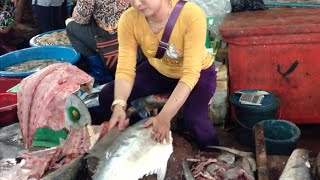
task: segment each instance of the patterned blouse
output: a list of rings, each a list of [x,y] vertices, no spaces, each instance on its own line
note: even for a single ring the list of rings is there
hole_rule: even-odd
[[[98,26],[112,34],[117,32],[118,22],[119,19],[123,12],[130,7],[128,0],[78,0],[76,5],[74,9],[72,17],[74,18],[76,23],[83,24],[87,24],[90,22],[91,16],[92,14]]]
[[[0,11],[0,30],[2,30],[6,28],[8,26],[14,22],[14,4],[9,0],[5,0],[3,3],[1,0]]]

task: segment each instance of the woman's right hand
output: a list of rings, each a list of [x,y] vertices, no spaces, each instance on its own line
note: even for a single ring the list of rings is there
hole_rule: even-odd
[[[109,122],[110,122],[109,126],[109,130],[113,128],[114,126],[118,125],[118,129],[122,131],[123,130],[129,125],[129,118],[126,117],[126,113],[123,107],[124,106],[119,105],[115,105],[113,108],[113,112],[111,118]]]

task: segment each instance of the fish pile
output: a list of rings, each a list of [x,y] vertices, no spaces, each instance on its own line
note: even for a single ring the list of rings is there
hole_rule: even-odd
[[[55,170],[79,156],[88,152],[94,145],[105,128],[104,123],[100,126],[92,126],[88,125],[79,129],[71,129],[66,140],[56,147],[39,151],[31,152],[28,150],[31,147],[34,135],[37,128],[48,127],[54,130],[59,130],[65,128],[66,124],[65,119],[65,106],[66,100],[70,94],[77,92],[82,86],[89,91],[93,83],[93,79],[83,71],[68,63],[56,63],[45,68],[40,71],[33,74],[22,80],[20,86],[18,93],[18,114],[21,133],[23,138],[24,146],[27,150],[21,153],[17,156],[23,161],[16,165],[5,175],[5,179],[40,179],[46,170]]]
[[[95,180],[103,180],[107,179],[116,180],[136,180],[143,177],[148,175],[157,174],[157,179],[162,180],[165,178],[168,160],[173,151],[172,141],[168,143],[161,144],[156,142],[150,138],[152,127],[144,128],[143,125],[146,120],[142,120],[129,127],[118,136],[111,145],[107,148],[106,153],[105,159],[101,160],[95,173],[92,178]]]
[[[53,32],[49,34],[45,34],[41,36],[36,38],[35,40],[35,44],[39,46],[52,45],[58,45],[67,46],[71,46],[71,43],[67,35],[65,29],[64,31],[54,32]]]
[[[24,142],[24,146],[27,150],[31,146],[34,135],[37,128],[48,127],[54,130],[58,130],[62,129],[66,126],[65,119],[65,102],[69,95],[78,91],[83,84],[91,84],[92,88],[93,79],[83,71],[69,63],[55,63],[29,76],[21,81],[19,90],[17,96],[17,100],[18,116],[20,124],[20,128]]]
[[[39,60],[31,60],[24,62],[9,66],[4,69],[4,71],[11,72],[23,72],[34,71],[38,71],[52,64],[57,63],[58,63],[62,62],[56,59],[41,59]]]
[[[72,160],[79,156],[88,152],[93,146],[96,142],[98,138],[101,134],[104,124],[99,126],[90,126],[84,127],[80,129],[75,130],[71,130],[68,137],[66,141],[59,146],[37,151],[32,152],[26,151],[20,152],[16,159],[20,159],[22,161],[15,165],[9,170],[3,174],[0,174],[0,180],[19,180],[36,179],[40,179],[47,170],[56,170],[67,164]]]
[[[236,179],[247,180],[255,180],[254,173],[255,169],[256,171],[256,166],[255,162],[252,157],[247,155],[243,156],[242,152],[234,154],[233,148],[231,151],[224,152],[217,156],[212,156],[208,157],[202,156],[198,154],[191,158],[187,158],[186,161],[191,171],[191,175],[197,180],[209,180],[207,179],[216,180],[232,180]],[[229,149],[222,147],[224,149]]]
[[[311,175],[311,166],[309,158],[309,152],[311,151],[304,149],[295,149],[290,156],[282,173],[279,179],[280,180],[309,180],[313,179]]]

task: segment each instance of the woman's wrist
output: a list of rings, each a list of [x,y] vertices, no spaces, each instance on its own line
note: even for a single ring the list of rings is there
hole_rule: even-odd
[[[174,116],[170,116],[169,114],[162,111],[158,114],[159,120],[160,118],[163,122],[163,120],[169,122],[170,122],[173,117]]]
[[[117,107],[122,107],[124,111],[125,109],[126,111],[127,105],[127,104],[125,100],[119,99],[115,99],[112,103],[111,107],[111,111],[115,110],[113,109]]]

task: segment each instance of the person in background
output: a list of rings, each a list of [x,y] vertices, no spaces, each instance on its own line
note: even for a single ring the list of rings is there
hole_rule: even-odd
[[[170,97],[158,115],[149,118],[145,123],[145,127],[153,126],[151,137],[157,142],[169,141],[170,133],[170,121],[182,107],[182,114],[184,125],[192,134],[200,148],[204,148],[208,145],[218,145],[218,140],[216,132],[208,116],[208,104],[215,91],[216,85],[216,72],[214,66],[214,57],[208,53],[205,46],[206,34],[207,29],[206,22],[206,16],[202,9],[194,3],[188,2],[185,4],[175,24],[169,41],[166,47],[166,51],[163,57],[159,59],[154,57],[158,48],[158,44],[163,34],[163,32],[173,8],[178,0],[129,0],[133,7],[128,9],[120,18],[118,30],[119,50],[119,56],[115,79],[115,81],[106,85],[99,94],[99,101],[101,109],[105,110],[103,116],[104,120],[110,118],[110,129],[117,125],[120,130],[124,129],[129,125],[129,120],[126,116],[127,104],[139,98],[154,94],[165,93],[171,93]],[[138,44],[142,49],[143,53],[148,59],[136,67],[136,55]]]
[[[14,4],[10,1],[12,0],[1,0],[0,3],[0,55],[4,54],[7,52],[14,50],[14,48],[10,46],[6,43],[6,37],[8,34],[12,29],[12,25],[14,21]]]
[[[37,23],[34,17],[33,11],[32,9],[31,0],[1,0],[0,11],[0,38],[1,54],[2,54],[18,49],[29,47],[29,40],[34,36],[41,32],[39,28],[38,29]]]
[[[76,5],[73,11],[72,18],[67,20],[67,29],[66,27],[67,34],[75,50],[83,56],[77,66],[89,73],[94,78],[96,83],[102,84],[113,80],[118,57],[118,44],[117,35],[118,21],[122,13],[129,7],[129,3],[125,0],[78,0]]]
[[[65,28],[65,21],[67,17],[67,10],[66,3],[67,5],[67,0],[32,0],[32,4],[36,17],[41,28],[42,32],[46,32]]]
[[[7,27],[11,25],[14,21],[14,8],[15,10],[14,3],[10,1],[12,0],[1,0],[0,5],[0,29],[2,33],[9,31],[9,29],[6,29]],[[5,30],[7,31],[2,31]]]

